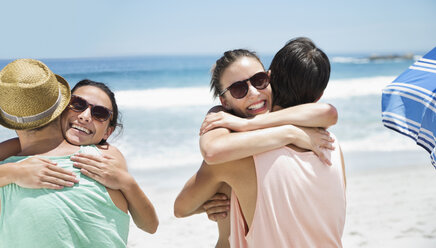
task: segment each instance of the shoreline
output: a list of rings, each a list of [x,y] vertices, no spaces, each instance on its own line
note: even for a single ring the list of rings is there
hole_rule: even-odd
[[[343,151],[347,175],[364,174],[373,171],[388,169],[394,169],[414,166],[419,164],[421,167],[433,169],[430,159],[430,154],[420,147],[419,149],[415,150],[380,151]]]

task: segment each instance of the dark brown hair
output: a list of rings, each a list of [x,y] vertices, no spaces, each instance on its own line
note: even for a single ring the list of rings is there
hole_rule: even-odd
[[[303,37],[299,37],[288,42],[274,57],[270,65],[271,75],[271,84],[273,95],[273,105],[277,105],[284,108],[297,105],[316,101],[322,94],[328,83],[330,75],[330,63],[328,58],[324,52],[315,46],[315,45],[310,39]]]

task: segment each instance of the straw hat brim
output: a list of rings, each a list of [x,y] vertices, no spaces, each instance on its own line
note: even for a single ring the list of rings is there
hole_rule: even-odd
[[[0,125],[10,129],[19,130],[35,129],[36,128],[42,127],[47,124],[54,120],[61,115],[64,110],[68,105],[71,97],[71,93],[70,88],[68,82],[64,78],[60,76],[55,74],[58,84],[62,98],[60,104],[52,114],[46,117],[39,120],[33,122],[23,123],[13,123],[5,119],[0,115]],[[45,96],[40,96],[43,97]]]

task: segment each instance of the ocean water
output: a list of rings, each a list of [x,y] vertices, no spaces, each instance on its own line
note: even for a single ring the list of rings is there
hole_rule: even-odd
[[[191,171],[198,167],[202,159],[198,148],[199,128],[208,109],[218,103],[209,92],[210,68],[219,56],[153,56],[145,57],[95,58],[77,59],[42,59],[54,72],[64,77],[72,86],[82,79],[86,78],[107,83],[115,92],[122,116],[124,127],[122,132],[114,135],[109,140],[123,152],[131,169],[143,173],[148,171],[157,173],[169,170],[187,168]],[[362,155],[383,152],[400,154],[413,153],[421,149],[405,137],[383,127],[381,120],[381,89],[412,64],[414,60],[391,60],[371,61],[358,56],[334,56],[330,56],[332,67],[331,79],[321,101],[331,103],[339,110],[339,123],[330,129],[338,138],[346,157],[362,168],[368,166],[361,160]],[[0,141],[15,136],[14,132],[0,127]],[[267,68],[273,56],[261,56],[263,62]],[[10,61],[0,60],[1,69]],[[386,157],[386,161],[379,161],[379,163],[390,163],[391,159]]]

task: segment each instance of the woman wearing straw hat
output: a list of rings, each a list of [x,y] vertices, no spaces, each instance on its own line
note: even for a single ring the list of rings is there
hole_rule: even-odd
[[[109,247],[125,247],[127,240],[129,220],[126,200],[120,191],[109,190],[88,177],[81,176],[78,169],[73,168],[69,155],[77,152],[77,147],[65,141],[62,135],[59,117],[70,101],[70,93],[68,84],[63,78],[52,73],[44,64],[39,61],[27,59],[21,59],[8,64],[0,73],[0,124],[6,127],[17,130],[21,145],[20,156],[12,157],[2,163],[19,161],[32,155],[39,154],[47,156],[61,167],[75,171],[81,182],[72,188],[66,188],[54,191],[50,189],[27,189],[14,184],[10,184],[0,188],[2,215],[0,222],[0,247],[32,247],[36,244],[41,247],[97,247],[102,246]],[[117,159],[123,159],[111,149],[101,151],[94,146],[81,146],[79,152],[84,153],[109,155]]]

